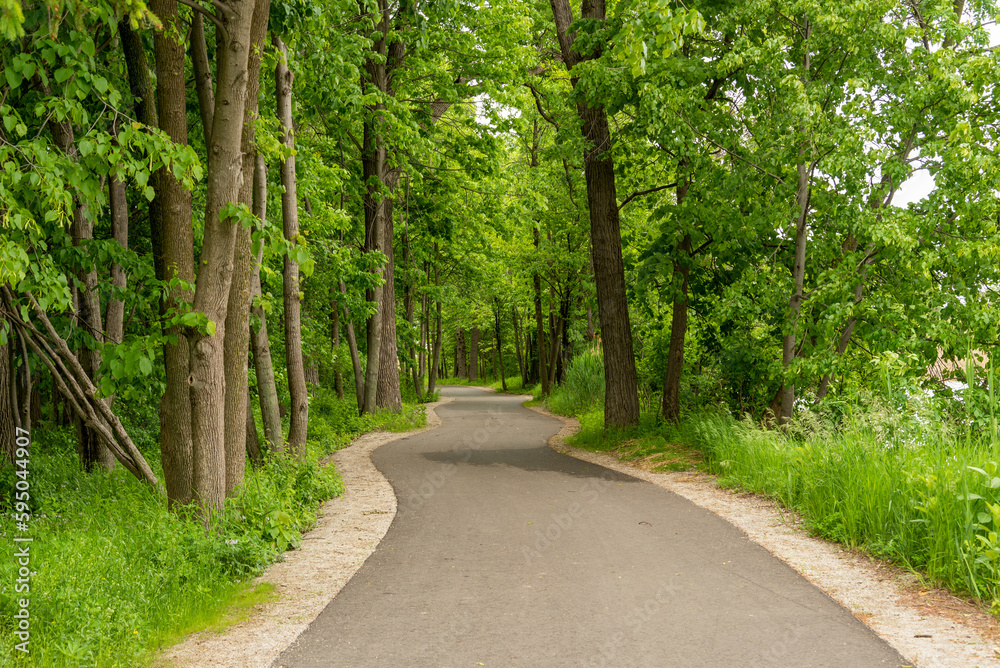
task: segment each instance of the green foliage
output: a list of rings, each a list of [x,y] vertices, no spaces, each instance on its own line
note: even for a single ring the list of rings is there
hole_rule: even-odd
[[[77,467],[74,430],[43,425],[33,431],[34,441],[31,462],[33,518],[31,601],[31,656],[27,660],[14,650],[13,619],[16,597],[10,588],[0,593],[0,663],[13,666],[77,667],[81,666],[124,667],[144,663],[164,642],[168,644],[184,633],[228,620],[227,607],[262,595],[248,590],[252,579],[286,550],[299,546],[302,532],[314,524],[320,504],[343,491],[341,479],[331,464],[321,465],[330,452],[347,444],[353,435],[373,429],[407,430],[424,424],[424,410],[408,405],[400,415],[383,413],[359,418],[353,402],[337,400],[332,391],[315,387],[306,456],[303,462],[270,455],[261,469],[248,469],[244,485],[228,503],[210,532],[193,516],[168,511],[163,500],[122,469],[81,475]],[[144,414],[153,404],[120,407],[126,427],[157,469],[155,415]],[[14,482],[12,467],[0,468],[0,496],[9,500]],[[0,537],[9,540],[16,532],[10,512],[0,518]],[[0,563],[0,579],[13,583],[16,561]]]
[[[599,349],[592,348],[574,358],[567,371],[565,382],[553,391],[547,402],[547,406],[554,412],[566,415],[582,414],[597,410],[603,410],[605,385],[603,356]]]

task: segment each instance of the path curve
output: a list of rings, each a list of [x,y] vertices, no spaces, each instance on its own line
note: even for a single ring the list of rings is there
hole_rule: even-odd
[[[631,476],[557,453],[546,446],[562,423],[520,407],[521,398],[486,394],[473,388],[448,388],[441,393],[456,400],[438,409],[443,425],[432,432],[407,437],[374,451],[372,460],[393,486],[398,498],[398,514],[375,552],[297,641],[275,661],[274,666],[575,666],[907,666],[900,655],[841,606],[727,522],[675,494]]]
[[[371,452],[387,443],[435,429],[442,423],[435,410],[452,399],[426,404],[427,424],[423,429],[405,433],[379,431],[365,434],[332,455],[332,460],[344,482],[344,494],[324,504],[316,527],[304,534],[301,548],[285,553],[283,561],[273,564],[256,581],[275,585],[278,600],[257,606],[248,619],[228,628],[222,633],[205,632],[193,634],[164,652],[154,665],[159,668],[265,668],[308,627],[358,570],[384,537],[397,512],[396,498],[391,486],[371,462]]]

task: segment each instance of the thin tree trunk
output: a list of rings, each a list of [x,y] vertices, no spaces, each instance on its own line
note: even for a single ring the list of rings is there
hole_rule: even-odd
[[[307,435],[308,413],[308,399],[301,345],[301,301],[298,263],[287,254],[284,259],[283,282],[283,292],[286,358],[290,397],[290,428],[286,446],[290,452],[303,456]],[[284,145],[294,151],[294,129],[292,115],[292,91],[293,75],[287,64],[287,49],[277,34],[272,34],[272,41],[280,53],[275,73],[278,114],[284,133]],[[282,209],[285,239],[291,244],[297,244],[299,235],[297,186],[295,170],[295,156],[293,152],[281,163],[281,180],[284,190],[282,197]]]
[[[503,356],[501,332],[501,307],[498,299],[497,301],[495,320],[495,333],[496,345],[499,357],[500,377],[503,391],[507,391],[507,387],[505,377],[506,376],[505,367]]]
[[[349,349],[351,357],[354,376],[357,402],[360,412],[364,399],[364,376],[360,360],[360,356],[357,343],[354,325],[345,306],[342,309]],[[340,281],[340,293],[346,295],[346,287],[343,281]]]
[[[606,390],[605,399],[605,425],[618,427],[636,425],[639,418],[638,383],[633,348],[621,246],[621,238],[610,130],[605,110],[599,105],[590,106],[583,97],[577,101],[577,111],[583,125],[583,135],[589,144],[583,156],[590,215],[591,240],[604,358]],[[574,49],[575,33],[568,32],[573,19],[569,0],[550,0],[564,61],[569,71],[585,58]],[[581,9],[582,18],[604,23],[605,18],[605,0],[585,0]],[[600,58],[602,49],[596,48],[585,59]],[[575,88],[579,79],[572,77],[572,83]]]
[[[468,378],[468,370],[467,353],[465,349],[465,330],[459,327],[456,332],[456,377],[461,378]]]
[[[543,395],[547,395],[551,392],[546,355],[544,322],[543,320],[541,282],[540,275],[536,272],[533,276],[534,299],[536,330],[536,338],[538,346],[539,374]],[[540,238],[539,231],[536,226],[533,231],[535,248],[538,249],[540,245]]]
[[[164,344],[164,360],[166,387],[160,406],[160,444],[165,486],[171,506],[190,504],[194,497],[194,485],[190,370],[190,343],[187,330],[179,326],[168,328],[167,333],[176,338],[177,344]],[[191,201],[190,194],[168,169],[163,169],[154,183],[159,221],[153,219],[153,246],[158,268],[157,277],[168,282],[177,279],[189,283],[195,282]],[[151,0],[149,7],[164,24],[165,30],[155,33],[157,115],[159,126],[175,144],[185,146],[188,142],[184,46],[175,38],[182,30],[176,0]],[[192,301],[191,292],[173,288],[167,295],[163,305],[165,310],[178,309],[181,302]],[[136,68],[136,78],[141,79],[146,72],[143,66]]]
[[[516,305],[512,305],[512,319],[514,331],[514,339],[519,373],[522,378],[522,388],[527,387],[527,375],[525,363],[525,359],[522,353],[521,338],[522,332],[520,324],[518,311]]]
[[[247,387],[246,412],[246,450],[252,465],[258,469],[263,463],[263,452],[262,454],[259,435],[257,431],[252,408],[252,397],[249,386]]]
[[[672,311],[671,329],[662,397],[662,414],[665,420],[677,423],[680,419],[680,382],[683,374],[684,348],[688,319],[688,292],[690,267],[689,263],[692,243],[690,235],[686,234],[676,248],[673,265],[674,271],[674,292]],[[685,177],[679,180],[676,190],[677,206],[683,205],[689,190],[689,180]],[[680,160],[678,164],[678,172],[685,172],[686,161]]]
[[[199,104],[206,147],[211,146],[215,103],[212,75],[207,50],[203,15],[195,10],[192,14],[191,41],[191,50],[196,92]]]
[[[470,345],[469,381],[473,382],[477,381],[479,376],[480,340],[480,328],[477,326],[471,329]]]
[[[435,394],[438,377],[443,336],[442,304],[440,300],[436,300],[436,313],[437,317],[436,328],[436,334],[433,346],[433,355],[428,384],[428,393],[431,395]],[[438,245],[436,241],[434,244],[434,277],[436,286],[440,286],[439,267]]]
[[[13,333],[9,327],[6,343],[0,345],[0,456],[4,462],[13,463],[15,459],[16,445],[16,429],[19,425],[12,393],[13,375],[11,355],[12,347]]]
[[[283,444],[283,438],[276,384],[270,347],[266,315],[261,307],[252,305],[253,300],[261,296],[260,269],[263,257],[263,244],[261,244],[252,267],[251,282],[251,313],[260,323],[259,330],[251,327],[249,333],[257,382],[259,402],[264,433],[269,449],[273,452],[281,451]],[[255,157],[253,186],[253,213],[260,222],[261,227],[266,229],[267,179],[267,169],[264,157],[259,154]]]
[[[379,188],[384,173],[385,151],[377,135],[376,119],[365,119],[364,130],[364,146],[362,154],[363,177],[367,187],[364,196],[365,222],[365,253],[380,251],[383,246],[383,239],[385,208],[385,199]],[[375,303],[375,308],[367,323],[367,362],[364,387],[364,400],[360,407],[362,413],[373,413],[375,409],[381,354],[382,316],[382,286],[375,286],[369,293],[368,300]],[[375,272],[380,278],[384,276],[383,271],[377,268]]]
[[[115,293],[124,293],[127,285],[127,279],[123,268],[115,262],[111,268],[111,283],[113,291],[108,301],[105,320],[106,342],[113,344],[122,344],[124,332],[124,300]],[[109,181],[109,194],[113,240],[124,250],[128,250],[129,240],[129,225],[128,208],[125,183],[120,180],[112,177]]]

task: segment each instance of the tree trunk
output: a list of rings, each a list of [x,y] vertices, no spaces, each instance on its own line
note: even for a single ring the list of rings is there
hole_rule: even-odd
[[[456,330],[456,370],[455,374],[457,378],[468,378],[468,370],[467,353],[465,349],[465,333],[464,329],[460,328]]]
[[[521,338],[522,334],[522,330],[516,305],[512,306],[512,318],[514,333],[515,348],[517,359],[519,373],[522,378],[522,389],[526,388],[528,383],[527,374],[527,369],[524,354],[522,354]]]
[[[291,407],[289,436],[287,442],[288,451],[303,456],[307,435],[308,413],[308,399],[301,345],[301,299],[298,263],[289,254],[284,257],[283,292],[286,358]],[[284,133],[283,142],[288,149],[294,150],[294,129],[292,115],[292,91],[293,75],[287,65],[287,49],[278,36],[273,33],[272,41],[280,53],[275,73],[278,114]],[[297,244],[299,236],[297,186],[295,170],[295,156],[293,152],[281,163],[281,182],[284,188],[282,196],[282,213],[285,239],[292,245]]]
[[[545,335],[542,307],[541,279],[539,273],[534,273],[533,278],[534,298],[536,329],[536,339],[538,351],[539,374],[543,396],[547,396],[550,392],[550,386],[547,362],[546,358]],[[533,229],[535,249],[539,248],[540,240],[538,228]]]
[[[15,459],[17,418],[15,405],[12,394],[13,374],[13,367],[11,357],[13,339],[15,335],[11,327],[7,330],[7,342],[0,346],[0,456],[3,462],[13,463]]]
[[[251,327],[249,333],[257,382],[259,402],[265,439],[271,452],[279,452],[284,444],[273,364],[269,343],[266,315],[261,307],[252,305],[254,299],[261,296],[260,268],[263,257],[263,242],[258,250],[252,269],[251,279],[251,313],[260,323],[259,330]],[[261,228],[266,228],[267,178],[267,169],[264,157],[258,154],[255,158],[254,173],[253,213],[260,222]]]
[[[577,111],[583,125],[583,135],[589,144],[584,156],[584,163],[590,215],[591,242],[604,356],[606,390],[605,403],[605,425],[618,427],[637,425],[639,417],[638,384],[633,348],[621,246],[621,238],[610,130],[604,108],[598,105],[591,106],[584,97],[577,102]],[[569,0],[550,0],[565,64],[569,71],[584,58],[574,48],[575,34],[569,32],[572,16]],[[605,0],[584,0],[581,17],[603,23],[605,16]],[[599,47],[585,58],[591,59],[600,57],[602,51]],[[577,76],[572,78],[573,87],[578,84]]]
[[[222,216],[222,209],[230,203],[238,202],[243,179],[241,147],[242,132],[245,118],[251,28],[255,8],[267,0],[231,0],[226,4],[231,12],[226,22],[227,30],[220,43],[216,95],[211,144],[208,154],[206,205],[203,242],[192,312],[201,313],[216,330],[197,328],[189,331],[189,372],[194,499],[204,522],[210,523],[213,515],[222,508],[226,492],[225,365],[224,346],[230,289],[232,284],[233,261],[239,225],[237,221]],[[183,83],[183,47],[180,48],[180,75]],[[184,103],[183,86],[178,97]]]
[[[127,279],[123,268],[115,262],[111,268],[111,276],[112,294],[108,301],[105,320],[106,342],[114,345],[122,343],[124,332],[124,301],[122,297],[127,285]],[[109,181],[109,199],[110,203],[113,240],[124,250],[128,249],[129,222],[125,183],[118,179],[111,177]]]
[[[171,506],[190,504],[194,497],[194,486],[190,370],[190,343],[187,330],[177,325],[167,329],[167,333],[177,338],[177,344],[164,344],[164,360],[166,387],[160,406],[160,444],[165,486]],[[167,282],[177,279],[190,283],[195,281],[191,195],[168,169],[163,169],[154,183],[159,220],[152,233],[158,278]],[[183,30],[179,19],[176,0],[151,0],[149,7],[163,22],[164,30],[153,35],[156,58],[156,98],[159,127],[177,144],[184,146],[188,143],[184,46],[175,37]],[[174,288],[167,295],[163,306],[167,311],[193,299],[190,292]],[[143,70],[140,66],[136,75],[141,78]]]
[[[252,397],[248,384],[246,402],[247,410],[245,411],[246,419],[246,429],[245,433],[246,441],[246,450],[252,464],[255,468],[259,468],[263,463],[263,454],[261,450],[259,435],[257,431],[252,408]]]
[[[385,212],[382,218],[383,229],[382,234],[383,243],[381,249],[386,256],[386,263],[383,271],[384,283],[381,290],[379,308],[381,312],[381,338],[378,383],[376,394],[376,406],[398,412],[402,410],[401,390],[400,385],[395,303],[394,254],[393,242],[394,226],[393,219],[394,215],[392,199],[386,196],[383,207]]]
[[[478,380],[479,372],[479,360],[480,328],[477,326],[472,328],[471,332],[470,351],[469,375],[469,379],[472,383]]]
[[[383,246],[385,200],[380,188],[384,172],[385,150],[377,136],[376,119],[365,119],[364,128],[364,146],[362,156],[363,179],[367,186],[364,196],[365,224],[365,253],[380,251]],[[360,407],[362,413],[371,413],[375,411],[381,352],[382,318],[382,286],[376,286],[367,295],[368,301],[375,303],[375,308],[367,323],[367,362],[364,389],[364,400]],[[374,273],[383,278],[383,271],[377,268]]]
[[[438,379],[443,333],[442,304],[440,300],[436,300],[436,307],[437,320],[436,325],[436,334],[433,346],[433,355],[428,384],[428,393],[432,396],[435,392]],[[436,241],[434,244],[434,271],[435,285],[440,287],[440,281],[438,264],[438,245]]]
[[[684,348],[688,319],[688,291],[690,267],[689,263],[692,243],[691,236],[686,234],[676,248],[674,263],[674,293],[672,311],[671,332],[669,344],[662,399],[662,414],[665,420],[677,423],[680,419],[680,382],[682,377],[684,360]],[[690,182],[682,178],[678,184],[676,191],[677,206],[681,206],[686,198]],[[679,163],[679,171],[683,171],[683,165]]]
[[[360,361],[360,356],[357,343],[354,325],[345,306],[342,309],[343,318],[346,325],[346,332],[351,359],[355,382],[357,404],[360,412],[362,410],[364,398],[364,376]],[[340,293],[346,295],[346,287],[343,281],[340,281]]]
[[[495,336],[497,352],[499,357],[500,376],[501,384],[503,391],[507,391],[505,366],[503,356],[501,330],[501,306],[498,299],[496,303],[495,324]]]
[[[244,481],[248,438],[246,427],[249,408],[247,401],[249,349],[250,311],[253,295],[252,276],[254,272],[254,261],[250,228],[238,224],[232,264],[232,276],[228,299],[223,350],[225,374],[225,430],[226,496],[232,496]],[[261,57],[267,32],[270,0],[259,0],[255,7],[250,34],[251,47],[248,58],[248,73],[244,119],[241,136],[242,170],[243,177],[239,193],[239,203],[252,208],[254,203],[256,151],[255,142],[255,130],[258,112]]]
[[[102,344],[104,329],[102,323],[97,271],[96,265],[78,271],[77,278],[83,285],[83,289],[79,292],[77,316],[78,323],[95,343],[85,343],[78,353],[78,357],[85,372],[96,385],[101,364],[101,351],[95,347]],[[84,470],[91,471],[95,466],[107,469],[114,469],[114,457],[103,443],[97,432],[78,418],[77,429],[81,462]],[[86,247],[93,239],[93,223],[89,221],[84,207],[77,205],[72,226],[73,242],[75,246]]]

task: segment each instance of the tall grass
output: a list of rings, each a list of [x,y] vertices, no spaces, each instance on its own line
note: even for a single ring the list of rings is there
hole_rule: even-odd
[[[261,469],[249,470],[241,492],[228,502],[212,531],[206,532],[196,519],[166,510],[165,502],[121,469],[110,472],[80,473],[69,429],[37,428],[30,465],[33,507],[30,594],[13,595],[17,563],[11,558],[0,562],[0,660],[1,665],[22,666],[114,668],[147,664],[158,649],[185,633],[219,622],[228,606],[265,597],[267,590],[251,589],[249,582],[288,547],[297,545],[302,532],[314,523],[320,503],[342,491],[340,477],[332,467],[318,464],[326,455],[347,443],[352,435],[375,428],[408,429],[423,423],[423,409],[407,406],[402,415],[383,414],[359,418],[352,402],[339,402],[329,391],[315,387],[310,414],[310,432],[306,459],[300,462],[272,456]],[[15,651],[14,620],[17,598],[30,598],[31,623],[30,656]],[[0,519],[0,541],[13,546],[14,524],[7,509]],[[13,481],[11,467],[0,470],[0,498],[7,500]],[[140,443],[152,465],[160,470],[155,442]]]
[[[702,415],[695,418],[696,446],[706,454],[710,469],[720,474],[724,482],[769,495],[802,512],[816,533],[851,546],[863,546],[876,555],[887,557],[926,573],[929,578],[960,592],[986,599],[996,605],[1000,599],[1000,555],[995,534],[1000,516],[1000,479],[997,475],[997,452],[990,444],[952,437],[930,429],[919,442],[889,438],[868,420],[853,420],[836,431],[818,429],[799,439],[720,415]]]
[[[590,348],[573,359],[566,372],[565,382],[555,388],[547,401],[548,408],[554,412],[566,415],[582,414],[603,408],[605,391],[605,383],[603,357],[599,348]]]

